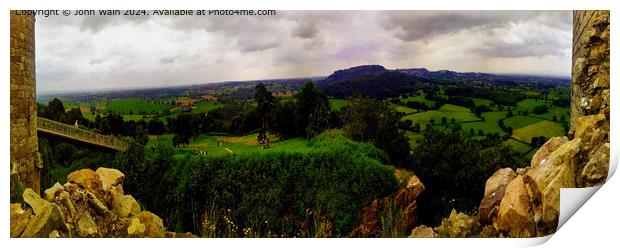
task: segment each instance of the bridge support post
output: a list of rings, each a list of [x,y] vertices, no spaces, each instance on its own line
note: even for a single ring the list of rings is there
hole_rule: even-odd
[[[40,171],[42,164],[38,150],[37,125],[36,85],[35,58],[35,16],[17,15],[15,11],[11,11],[10,18],[10,155],[11,177],[11,193],[21,194],[21,192],[13,192],[17,188],[32,188],[35,192],[40,193]]]

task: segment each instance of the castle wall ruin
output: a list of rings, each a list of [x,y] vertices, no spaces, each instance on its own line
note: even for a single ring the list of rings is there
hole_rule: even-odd
[[[35,20],[34,16],[28,15],[17,15],[15,11],[11,11],[10,18],[10,154],[11,180],[17,180],[25,188],[31,188],[37,192],[40,190],[40,176],[39,171],[42,164],[38,151],[37,128],[36,80],[35,61]]]
[[[608,123],[610,119],[610,49],[609,45],[610,33],[610,12],[607,10],[574,10],[573,15],[572,85],[571,108],[571,130],[574,131],[576,119],[581,116],[604,114]]]

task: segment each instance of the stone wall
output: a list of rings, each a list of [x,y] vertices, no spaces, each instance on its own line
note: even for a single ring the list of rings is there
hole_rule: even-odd
[[[33,16],[28,16],[18,15],[12,10],[10,17],[10,134],[10,161],[12,186],[17,181],[21,183],[24,188],[31,188],[38,192],[40,187],[40,181],[39,170],[42,164],[38,151],[37,130],[36,121],[37,117],[36,92],[35,51],[35,38],[34,34],[35,30],[35,20]]]
[[[610,80],[609,76],[610,50],[609,44],[610,32],[610,15],[609,11],[577,10],[573,12],[573,32],[572,85],[571,112],[571,133],[574,132],[576,119],[581,116],[601,114],[605,115],[608,122],[610,118]]]

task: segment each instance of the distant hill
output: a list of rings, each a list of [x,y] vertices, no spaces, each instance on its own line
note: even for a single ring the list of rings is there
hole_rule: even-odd
[[[404,72],[386,69],[382,66],[378,65],[364,65],[342,70],[338,70],[325,79],[317,82],[317,86],[323,90],[327,95],[338,98],[343,98],[351,96],[355,91],[365,95],[377,98],[385,98],[399,95],[402,92],[407,92],[415,90],[421,87],[423,83],[429,83],[422,78],[416,77]]]
[[[362,65],[346,69],[336,71],[325,79],[316,82],[317,86],[323,90],[327,95],[337,98],[345,98],[350,96],[357,92],[367,96],[378,98],[394,97],[400,95],[422,89],[436,90],[438,85],[452,86],[457,87],[472,84],[485,85],[491,87],[518,87],[523,86],[541,88],[539,89],[551,88],[561,85],[569,85],[571,79],[565,78],[524,75],[501,75],[485,73],[471,72],[458,72],[447,70],[430,71],[424,68],[415,68],[390,70],[380,65]]]

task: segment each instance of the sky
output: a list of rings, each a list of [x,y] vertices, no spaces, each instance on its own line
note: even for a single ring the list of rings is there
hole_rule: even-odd
[[[36,17],[36,52],[37,90],[42,93],[60,91],[82,91],[106,89],[176,86],[201,83],[330,75],[333,71],[368,64],[378,64],[390,69],[423,67],[433,71],[443,69],[464,72],[512,73],[563,76],[570,76],[571,64],[572,11],[278,11],[275,16],[142,16],[138,17],[104,16]]]

